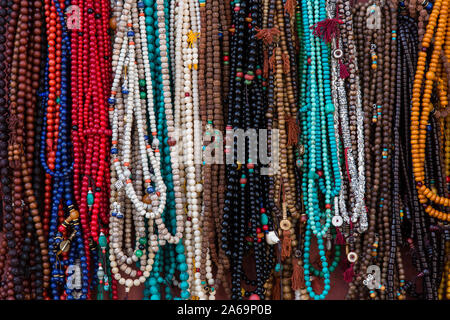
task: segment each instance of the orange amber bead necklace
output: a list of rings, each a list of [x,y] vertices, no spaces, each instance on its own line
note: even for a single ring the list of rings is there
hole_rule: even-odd
[[[446,206],[450,206],[450,198],[439,196],[436,192],[427,187],[424,182],[425,178],[425,163],[426,129],[430,113],[434,107],[431,102],[433,84],[442,80],[441,74],[445,72],[442,67],[442,62],[440,56],[442,51],[449,52],[450,38],[448,24],[450,24],[448,8],[450,0],[437,0],[434,4],[422,43],[422,49],[419,53],[417,69],[413,86],[411,117],[411,140],[413,171],[414,174],[420,202],[426,205],[425,210],[429,215],[441,220],[450,221],[450,214],[437,210],[432,207],[431,203]],[[444,109],[448,106],[447,92],[442,92],[448,88],[443,87],[439,95],[439,104],[440,108]],[[434,44],[428,70],[425,74],[427,55],[427,51],[432,41],[434,33]],[[424,83],[423,95],[420,93]]]

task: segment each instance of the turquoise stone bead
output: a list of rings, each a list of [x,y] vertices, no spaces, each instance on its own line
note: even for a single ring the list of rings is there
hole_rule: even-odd
[[[104,247],[103,248],[107,246],[107,239],[105,235],[101,235],[99,238],[99,243],[100,247]]]
[[[181,299],[185,300],[190,298],[190,293],[187,291],[182,291],[181,294]]]
[[[177,262],[180,262],[181,263],[185,262],[186,258],[184,254],[178,254],[177,257]]]
[[[189,278],[189,274],[185,272],[181,272],[180,275],[180,280],[187,281]]]
[[[268,223],[268,219],[267,215],[263,213],[262,215],[261,213],[261,224],[263,225],[267,225]]]
[[[155,278],[151,277],[150,277],[148,282],[149,282],[150,285],[153,286],[157,284],[157,282]]]
[[[187,269],[187,264],[185,263],[181,263],[178,268],[179,271],[186,271]]]
[[[155,286],[151,286],[150,289],[150,293],[153,295],[155,295],[159,293],[159,291],[157,287]]]
[[[92,206],[94,203],[94,194],[92,192],[88,192],[87,197],[87,202],[88,206]]]
[[[189,285],[187,281],[182,281],[180,284],[180,288],[183,290],[187,290],[189,287]]]
[[[282,267],[281,268],[281,264],[277,263],[275,267],[275,272],[279,272],[280,271]]]

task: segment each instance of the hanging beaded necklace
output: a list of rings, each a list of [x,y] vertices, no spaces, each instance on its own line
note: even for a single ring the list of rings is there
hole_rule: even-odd
[[[441,220],[448,220],[448,214],[432,207],[428,202],[434,203],[445,206],[449,206],[449,198],[439,196],[424,184],[424,169],[425,147],[419,144],[420,139],[426,139],[426,129],[421,128],[428,122],[429,113],[431,110],[430,102],[431,96],[431,88],[433,83],[437,78],[436,74],[438,66],[440,53],[446,39],[445,34],[447,24],[448,9],[445,1],[436,1],[434,5],[430,20],[427,26],[425,35],[422,41],[422,49],[419,53],[418,68],[413,88],[413,92],[411,122],[411,149],[413,161],[413,170],[415,177],[416,185],[419,195],[419,199],[422,204],[427,204],[425,210],[428,214]],[[433,50],[431,56],[431,63],[429,69],[425,76],[425,62],[433,31],[436,24],[440,25],[436,32],[436,39],[439,41],[433,46]],[[440,103],[444,110],[448,103],[445,95],[440,95]],[[423,82],[424,74],[426,79],[423,98],[421,100],[420,87]],[[423,107],[422,111],[420,106]]]
[[[235,162],[227,165],[226,177],[227,181],[227,188],[225,194],[225,203],[222,226],[222,247],[230,259],[232,278],[232,299],[237,300],[245,296],[251,299],[264,299],[263,289],[264,283],[270,274],[270,266],[273,260],[271,249],[268,251],[263,241],[264,233],[268,232],[268,221],[261,218],[266,216],[266,205],[259,196],[260,181],[258,164],[254,151],[246,153],[245,159],[247,164],[241,163],[242,159],[236,159],[237,151],[233,140],[233,129],[245,130],[258,128],[262,126],[264,105],[260,86],[262,57],[259,55],[261,47],[256,36],[256,26],[261,25],[261,15],[259,6],[253,1],[234,1],[232,4],[233,16],[232,26],[229,30],[231,35],[230,52],[230,63],[231,77],[229,85],[228,106],[228,116],[226,130],[227,140],[225,151],[227,158],[232,154]],[[244,254],[250,250],[254,252],[257,280],[251,280],[244,274],[243,263]],[[253,290],[246,290],[242,288],[242,280],[252,287],[257,287]],[[245,143],[247,149],[251,144]],[[253,115],[250,108],[254,110]]]
[[[2,20],[7,13],[12,15],[9,19],[8,29],[2,28],[2,52],[7,55],[2,55],[1,105],[2,123],[2,172],[2,210],[4,214],[2,224],[4,230],[1,274],[7,289],[2,291],[2,296],[9,299],[14,298],[18,300],[43,299],[43,287],[48,287],[48,282],[50,270],[47,246],[43,234],[41,221],[36,197],[32,182],[35,149],[34,115],[37,98],[36,91],[39,85],[39,75],[41,44],[41,25],[40,1],[13,3],[7,12],[7,5],[2,2]],[[5,109],[9,104],[9,110]]]
[[[45,12],[48,19],[47,38],[49,46],[48,51],[48,62],[46,68],[46,88],[47,98],[42,102],[45,109],[43,128],[41,134],[41,150],[40,155],[41,163],[45,170],[49,182],[53,179],[52,193],[47,191],[46,196],[51,204],[49,215],[48,238],[50,253],[50,262],[52,266],[51,295],[52,299],[86,299],[88,291],[88,271],[82,241],[81,228],[79,222],[79,214],[72,201],[72,183],[70,176],[73,166],[69,151],[70,142],[67,117],[68,113],[67,93],[68,83],[68,61],[70,53],[70,41],[63,15],[64,5],[56,1],[48,1]],[[79,279],[74,287],[71,278],[72,274],[65,275],[66,270],[70,271],[75,265],[81,270]],[[54,34],[57,30],[61,31],[61,36]],[[65,288],[62,295],[61,288]]]
[[[169,1],[154,3],[149,1],[144,1],[146,17],[145,18],[149,56],[151,63],[152,78],[155,82],[154,91],[154,97],[158,118],[157,137],[163,144],[161,161],[164,178],[168,188],[168,199],[165,217],[171,224],[173,232],[180,220],[180,214],[183,210],[179,164],[175,156],[176,134],[174,130],[174,120],[172,109],[165,108],[165,103],[171,104],[171,94],[169,85],[170,61],[166,58],[173,46],[173,41],[171,40],[171,46],[167,46],[166,38],[171,39],[169,30],[164,26],[169,25]],[[144,290],[144,299],[160,299],[160,285],[173,283],[181,289],[180,298],[185,299],[190,298],[188,279],[185,248],[181,241],[176,246],[166,245],[157,253],[154,268]],[[166,294],[165,299],[172,299],[171,286],[167,284],[165,288]],[[174,276],[175,268],[180,271],[179,282]],[[155,39],[159,39],[159,47],[153,45]],[[170,262],[163,265],[164,257],[168,258]],[[157,25],[151,21],[161,21]]]
[[[227,66],[229,66],[229,61],[227,45],[229,36],[223,11],[230,9],[221,2],[215,1],[200,1],[200,27],[198,82],[199,88],[206,88],[206,90],[199,90],[199,111],[206,140],[214,139],[213,143],[217,143],[214,158],[218,163],[209,164],[205,162],[202,167],[203,185],[203,207],[204,217],[202,221],[204,233],[202,251],[209,250],[213,263],[217,266],[216,283],[223,286],[227,295],[231,294],[225,272],[229,267],[229,261],[222,247],[222,238],[218,236],[222,227],[220,214],[223,209],[224,202],[225,168],[222,163],[223,159],[222,147],[224,127],[224,117],[226,102],[222,103],[226,97],[225,88],[228,81]],[[212,12],[212,18],[206,17],[208,12]],[[212,78],[214,81],[205,81]],[[205,278],[202,272],[202,281]],[[221,135],[216,135],[219,131]],[[218,242],[216,247],[216,237]],[[209,108],[212,104],[213,108]]]
[[[331,56],[334,94],[334,102],[340,118],[338,126],[341,130],[345,167],[346,174],[340,172],[345,182],[338,199],[335,204],[335,210],[337,214],[333,217],[333,225],[338,228],[340,227],[348,236],[352,229],[359,225],[359,232],[363,232],[367,227],[367,217],[364,198],[365,192],[364,157],[363,117],[359,85],[359,80],[355,49],[353,42],[353,23],[349,14],[345,14],[345,10],[349,10],[349,3],[336,2],[335,9],[329,8],[329,18],[334,19],[336,11],[343,21],[340,33],[342,37],[333,39],[332,46],[333,51]],[[351,217],[348,216],[344,192],[350,200]],[[349,72],[344,64],[344,57],[348,60]]]
[[[449,38],[447,30],[448,24],[448,3],[444,1],[435,1],[425,33],[421,42],[412,94],[411,123],[410,137],[413,173],[419,200],[432,222],[439,220],[448,220],[448,215],[445,211],[448,206],[448,198],[439,196],[443,191],[440,182],[436,181],[440,191],[433,185],[433,181],[428,178],[436,176],[430,170],[435,162],[428,155],[431,149],[425,142],[433,135],[435,139],[440,140],[436,128],[437,123],[433,117],[429,117],[431,111],[438,105],[445,110],[449,102],[443,86],[438,95],[438,101],[434,100],[433,89],[433,83],[441,78],[442,67],[440,57],[443,47],[447,52]],[[435,240],[434,233],[431,233],[431,238],[418,232],[417,241],[419,256],[419,266],[424,276],[425,287],[423,292],[429,297],[437,297],[438,284],[434,273],[437,267],[437,257],[430,254],[434,251],[432,247]],[[437,25],[433,50],[429,49],[435,26]],[[431,50],[431,57],[427,68],[427,55]],[[433,207],[433,203],[438,206],[438,210]],[[422,252],[424,246],[428,254]],[[441,252],[445,250],[442,246]],[[430,256],[434,257],[429,261]],[[420,221],[425,225],[425,221]]]
[[[186,249],[191,298],[203,300],[207,298],[214,299],[215,290],[207,291],[203,289],[209,286],[215,287],[211,272],[207,272],[203,280],[200,271],[211,266],[209,251],[202,253],[202,236],[200,231],[201,219],[200,214],[201,210],[199,193],[204,189],[201,183],[199,167],[195,165],[200,162],[198,153],[200,132],[199,119],[198,80],[198,49],[196,39],[198,35],[200,22],[199,11],[199,4],[195,1],[180,1],[177,6],[177,10],[174,21],[184,21],[183,25],[177,24],[174,37],[175,51],[175,62],[173,66],[175,70],[175,92],[174,96],[175,118],[175,126],[181,130],[182,137],[180,141],[184,147],[177,149],[181,152],[179,157],[185,160],[183,167],[184,171],[182,174],[185,185],[185,195],[187,218],[184,238]]]
[[[109,71],[109,60],[110,53],[108,36],[106,32],[105,22],[109,15],[109,6],[105,1],[101,2],[99,9],[95,13],[92,1],[75,1],[71,4],[79,6],[81,13],[80,21],[81,29],[72,29],[72,138],[74,150],[74,195],[80,210],[80,219],[83,230],[83,240],[88,268],[90,272],[90,290],[94,289],[97,278],[97,269],[105,269],[105,265],[96,263],[97,255],[96,247],[99,241],[100,233],[107,234],[108,217],[106,213],[109,185],[109,169],[107,156],[109,152],[108,136],[112,133],[108,130],[107,107],[105,95],[110,86]],[[102,276],[99,282],[109,282]],[[86,55],[90,58],[85,61]]]
[[[310,297],[314,299],[324,299],[330,289],[330,272],[326,259],[323,238],[326,234],[331,224],[331,213],[333,197],[337,196],[340,190],[341,180],[339,174],[338,162],[336,158],[337,148],[335,139],[333,114],[335,110],[331,100],[330,73],[328,58],[328,47],[310,31],[310,27],[326,18],[325,5],[318,2],[302,1],[303,21],[303,32],[305,39],[305,57],[302,62],[309,75],[304,85],[307,85],[305,103],[300,110],[303,139],[306,145],[303,160],[303,192],[307,195],[304,199],[306,212],[308,216],[304,244],[304,274],[306,287]],[[316,236],[325,280],[325,285],[322,293],[316,294],[311,286],[310,271],[310,249],[312,235]],[[324,192],[325,204],[324,210],[319,207],[318,194]],[[317,87],[316,80],[321,84],[324,79],[324,86]],[[318,49],[312,51],[312,46]]]

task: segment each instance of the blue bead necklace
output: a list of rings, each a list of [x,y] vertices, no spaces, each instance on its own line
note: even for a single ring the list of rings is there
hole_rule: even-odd
[[[88,273],[82,238],[81,229],[78,219],[78,213],[72,202],[73,192],[72,182],[70,177],[73,167],[71,156],[71,148],[68,113],[68,70],[70,55],[70,42],[62,10],[58,1],[53,1],[62,27],[61,60],[61,72],[60,95],[56,101],[59,106],[59,122],[57,147],[55,155],[55,167],[52,171],[47,164],[46,154],[47,116],[47,111],[49,83],[49,62],[47,62],[45,74],[45,87],[47,95],[41,103],[44,110],[44,121],[41,136],[40,160],[45,171],[53,178],[49,234],[48,238],[50,262],[52,269],[50,286],[53,299],[57,300],[61,298],[62,288],[64,288],[67,299],[86,299],[88,291]],[[78,278],[74,287],[72,281],[74,274],[68,274],[65,280],[65,268],[75,270],[81,268],[81,283]],[[58,213],[65,204],[66,218],[62,225],[58,228]],[[67,233],[67,239],[62,233]],[[78,271],[75,276],[80,277]],[[70,266],[77,266],[74,269]]]

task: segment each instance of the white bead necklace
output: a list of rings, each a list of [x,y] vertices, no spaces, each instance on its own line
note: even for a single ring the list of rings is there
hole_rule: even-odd
[[[164,210],[166,201],[166,188],[161,173],[160,163],[159,142],[156,136],[157,130],[153,99],[152,79],[149,65],[145,19],[142,8],[138,12],[136,1],[126,0],[123,5],[119,1],[114,11],[119,20],[118,28],[114,43],[113,67],[114,77],[109,101],[111,105],[110,112],[110,120],[112,124],[112,146],[111,185],[110,254],[111,268],[114,278],[129,292],[131,287],[143,284],[150,274],[158,248],[167,242],[175,244],[181,239],[183,230],[183,219],[178,209],[176,235],[172,236],[164,225],[161,216]],[[139,81],[145,77],[147,96],[147,112],[139,91]],[[152,144],[148,140],[146,118],[147,113],[152,136]],[[148,219],[148,239],[146,239],[144,217]],[[132,225],[134,225],[135,244],[134,249],[131,243],[132,233]],[[167,72],[168,67],[167,60],[160,59]],[[140,258],[139,271],[132,268]],[[155,222],[158,229],[158,237],[154,232]],[[125,233],[124,250],[122,248],[124,229]],[[151,181],[155,182],[155,190],[152,186]],[[118,90],[121,83],[122,89]]]
[[[153,250],[148,251],[140,242],[145,238],[145,223],[142,215],[133,214],[132,207],[128,197],[125,197],[122,181],[118,180],[119,171],[112,165],[111,178],[113,185],[111,189],[111,206],[109,254],[110,265],[113,277],[122,285],[126,286],[125,290],[128,293],[132,287],[141,285],[151,273],[155,253],[159,247],[153,245]],[[120,2],[116,11],[122,8],[121,22],[118,30],[114,47],[116,53],[113,57],[113,65],[118,71],[125,67],[131,71],[124,76],[124,89],[117,95],[116,108],[110,108],[110,115],[113,125],[113,138],[116,147],[125,146],[131,138],[131,129],[120,125],[119,119],[124,119],[124,114],[128,114],[133,105],[133,88],[137,72],[135,64],[131,63],[134,59],[134,45],[123,40],[125,18],[129,25],[128,37],[132,34],[130,13],[131,7],[130,1],[125,1],[122,7]],[[136,155],[133,159],[136,165],[134,171],[138,181],[142,181],[142,165],[136,162]],[[134,222],[136,239],[134,249],[131,243],[131,229],[132,221]],[[131,162],[131,153],[138,155],[136,148],[123,150]],[[124,232],[124,221],[125,223],[125,238],[124,245],[126,253],[124,253],[121,245]],[[131,267],[140,259],[140,266],[139,271]],[[149,235],[153,232],[153,223],[149,223]],[[124,49],[128,44],[129,48],[128,56]],[[119,162],[113,156],[113,164]],[[120,53],[117,57],[117,52],[120,47]],[[131,86],[130,92],[126,89]],[[117,85],[117,77],[115,81]]]
[[[201,281],[202,254],[201,211],[202,211],[201,198],[202,185],[197,178],[201,178],[200,167],[196,165],[199,156],[198,147],[202,144],[195,138],[201,136],[201,129],[199,125],[198,74],[197,68],[198,60],[198,49],[196,41],[200,24],[199,6],[195,0],[179,0],[175,6],[175,0],[171,2],[171,7],[175,9],[175,16],[170,27],[173,32],[173,41],[175,48],[173,52],[174,62],[174,81],[175,85],[174,98],[175,123],[181,132],[183,147],[179,149],[180,158],[184,159],[184,164],[180,166],[180,173],[181,181],[185,186],[184,198],[187,217],[185,232],[185,244],[191,296],[197,297],[201,300],[215,298],[215,291],[211,291],[208,297],[204,289],[205,283]],[[214,283],[209,252],[207,252],[205,262],[206,279],[209,285],[213,285]]]

